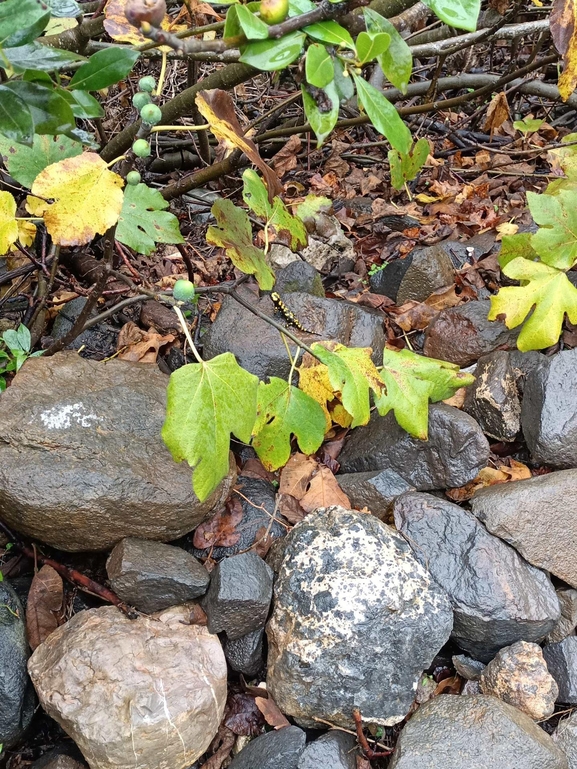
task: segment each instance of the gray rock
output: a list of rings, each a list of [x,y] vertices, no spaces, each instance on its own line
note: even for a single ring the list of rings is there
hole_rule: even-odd
[[[75,745],[58,745],[46,753],[32,764],[30,769],[86,769],[87,765],[82,760],[82,755]]]
[[[150,618],[129,619],[114,607],[104,607],[81,612],[51,634],[35,651],[29,661],[29,671],[43,708],[75,741],[92,769],[186,769],[204,753],[217,732],[224,710],[227,693],[227,668],[220,641],[203,627],[188,624],[190,605],[171,608]]]
[[[233,352],[241,366],[263,379],[269,375],[287,379],[290,369],[290,362],[286,348],[278,331],[246,309],[230,297],[225,297],[218,316],[203,338],[203,355],[206,360],[225,352]],[[290,330],[309,344],[320,339],[331,339],[351,347],[372,347],[375,362],[380,364],[385,340],[381,315],[360,305],[340,300],[323,298],[306,293],[295,292],[282,295],[282,299],[304,326],[314,332],[315,336],[290,326]],[[270,296],[257,297],[248,289],[240,287],[238,292],[264,314],[273,317],[276,312]],[[294,351],[295,345],[289,341],[290,348]],[[278,316],[278,320],[283,322],[283,318]]]
[[[385,517],[393,500],[404,492],[414,490],[412,486],[393,470],[388,469],[380,472],[376,471],[346,473],[338,475],[338,483],[349,499],[353,508],[358,509],[366,508],[374,515],[381,519]]]
[[[483,694],[493,695],[524,712],[533,719],[538,721],[553,714],[558,694],[558,686],[548,670],[540,647],[536,644],[519,641],[511,646],[501,649],[485,668],[480,677],[480,688]]]
[[[482,672],[486,666],[483,662],[473,659],[465,655],[454,655],[452,659],[456,672],[463,678],[467,680],[475,681],[479,680]]]
[[[523,432],[534,461],[557,468],[568,468],[577,467],[577,349],[561,351],[533,370],[526,381],[521,414]]]
[[[207,615],[209,631],[213,633],[226,632],[228,638],[232,640],[238,639],[264,626],[267,618],[272,597],[273,573],[270,567],[253,550],[220,561],[212,573],[209,590],[201,603]]]
[[[308,244],[301,252],[302,258],[322,274],[341,274],[351,269],[356,260],[356,256],[353,242],[343,234],[339,221],[332,217],[332,222],[328,227],[325,241],[313,236],[309,235]],[[314,224],[318,224],[319,217]]]
[[[501,441],[509,442],[514,440],[520,429],[521,406],[517,386],[517,378],[510,363],[509,352],[497,351],[480,359],[474,372],[475,380],[474,384],[467,388],[464,406],[464,410],[476,419],[485,434]]]
[[[410,300],[422,302],[426,299],[436,290],[445,286],[452,285],[454,281],[454,274],[452,262],[445,250],[439,244],[413,249],[406,257],[387,264],[386,268],[378,271],[371,275],[369,280],[370,290],[374,293],[385,295],[400,305]]]
[[[285,540],[285,556],[276,582],[273,614],[267,626],[269,646],[267,687],[282,712],[293,717],[303,726],[318,727],[317,717],[343,727],[352,727],[352,709],[357,706],[368,723],[391,725],[403,719],[413,701],[418,680],[450,635],[453,615],[447,597],[415,559],[405,541],[389,527],[373,516],[330,506],[312,513],[294,527]]]
[[[148,540],[133,538],[125,538],[115,546],[106,564],[107,573],[113,589],[122,600],[143,612],[150,613],[192,600],[201,596],[207,591],[210,580],[210,575],[203,565],[194,557],[180,548]]]
[[[476,493],[471,502],[473,512],[492,533],[509,543],[528,561],[535,566],[546,570],[577,588],[577,517],[574,512],[577,505],[577,470],[567,470],[486,488]]]
[[[573,711],[568,717],[564,717],[559,723],[556,730],[552,735],[552,739],[565,754],[568,760],[569,769],[577,769],[577,712]]]
[[[279,293],[285,293],[302,292],[311,294],[320,297],[324,297],[325,293],[320,275],[314,267],[306,262],[295,260],[285,267],[277,271],[274,290]]]
[[[420,491],[462,486],[474,478],[489,461],[489,445],[479,426],[472,417],[453,407],[442,404],[432,404],[429,409],[429,436],[427,441],[422,441],[410,435],[398,425],[392,411],[383,418],[375,412],[366,426],[356,428],[349,437],[339,457],[342,472],[346,473],[392,469],[414,487]]]
[[[0,396],[0,514],[4,522],[17,531],[66,551],[106,550],[128,535],[166,541],[192,530],[227,496],[234,479],[233,474],[202,504],[192,490],[190,466],[175,463],[160,437],[165,411],[167,377],[154,367],[117,360],[99,362],[83,359],[73,352],[63,352],[48,358],[30,358],[15,378],[10,388]]]
[[[2,581],[0,585],[0,743],[10,746],[19,740],[30,723],[34,710],[34,694],[26,667],[29,654],[29,648],[26,634],[23,608],[16,594],[7,581]]]
[[[307,745],[298,762],[297,769],[356,769],[356,739],[350,735],[336,730],[325,734]]]
[[[487,532],[475,517],[455,504],[427,494],[409,493],[398,498],[393,505],[395,523],[413,549],[415,557],[428,568],[432,576],[451,598],[455,614],[453,638],[460,647],[476,659],[487,662],[502,648],[519,640],[539,641],[550,631],[560,616],[559,603],[549,577],[543,572],[527,564],[511,547]]]
[[[78,350],[83,347],[85,352],[102,357],[110,354],[110,350],[115,350],[118,336],[118,330],[102,322],[91,327],[78,336],[66,349]],[[56,341],[65,336],[72,328],[88,300],[82,295],[66,303],[55,318],[51,334],[52,339]],[[91,313],[91,317],[97,316],[98,312],[95,308]]]
[[[570,635],[574,634],[577,626],[577,590],[571,589],[558,589],[557,594],[561,609],[561,617],[553,629],[546,638],[547,643],[558,643]]]
[[[224,652],[227,660],[232,669],[245,675],[250,678],[256,677],[264,668],[264,660],[263,645],[264,629],[259,629],[233,640],[227,638],[224,644]]]
[[[511,350],[509,353],[509,361],[515,376],[519,393],[523,395],[526,381],[528,377],[533,371],[544,363],[547,363],[548,359],[542,352],[534,351],[522,352],[518,350]]]
[[[543,654],[549,670],[559,688],[559,694],[558,701],[567,704],[577,704],[577,636],[569,636],[559,643],[546,645],[543,649]]]
[[[444,310],[429,324],[426,333],[424,348],[425,355],[455,363],[462,367],[469,366],[483,356],[497,349],[512,349],[516,345],[519,329],[508,329],[501,321],[488,321],[487,316],[490,309],[490,300],[474,300],[465,304]]]
[[[568,769],[567,759],[551,738],[524,713],[494,697],[480,695],[463,697],[447,695],[441,695],[424,704],[413,716],[402,731],[388,769],[479,769],[486,766],[502,769]]]
[[[299,759],[305,747],[306,736],[304,731],[294,726],[288,726],[262,735],[250,741],[234,759],[228,769],[297,769]]]

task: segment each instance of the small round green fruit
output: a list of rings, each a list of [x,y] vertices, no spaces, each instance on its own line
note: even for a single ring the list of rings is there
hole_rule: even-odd
[[[140,111],[141,120],[146,123],[150,125],[155,125],[159,123],[162,118],[162,113],[160,109],[157,105],[153,104],[145,104]]]
[[[126,183],[129,185],[134,186],[140,183],[141,179],[141,175],[137,170],[132,170],[127,174],[126,179]]]
[[[151,103],[152,99],[149,93],[138,91],[140,92],[135,93],[132,99],[132,103],[135,108],[140,111],[144,106]]]
[[[178,301],[183,302],[190,302],[194,298],[195,292],[195,286],[191,281],[184,279],[178,279],[173,288],[173,298]]]
[[[132,146],[132,150],[137,157],[144,158],[150,156],[151,152],[150,144],[144,139],[137,139]]]
[[[156,87],[156,79],[152,76],[144,76],[139,80],[138,85],[140,91],[151,93]]]
[[[260,18],[269,25],[278,24],[284,21],[288,15],[289,7],[289,0],[261,0],[260,7]]]

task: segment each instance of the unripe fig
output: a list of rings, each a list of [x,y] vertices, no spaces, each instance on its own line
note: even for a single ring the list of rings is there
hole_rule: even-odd
[[[266,23],[270,25],[280,23],[285,20],[288,14],[289,6],[289,0],[261,0],[260,7],[260,18]]]
[[[185,302],[189,302],[194,298],[195,292],[194,284],[190,281],[185,279],[178,279],[173,288],[173,298],[178,301]]]
[[[140,27],[144,21],[154,27],[159,28],[167,12],[165,0],[128,0],[125,9],[125,15],[130,24],[136,27]]]
[[[155,125],[161,121],[162,117],[162,113],[160,109],[157,105],[153,104],[145,104],[140,111],[140,115],[143,121],[149,125]]]
[[[133,106],[140,111],[144,106],[151,103],[151,97],[149,93],[143,92],[138,92],[133,95],[132,102]]]
[[[139,81],[138,86],[141,91],[151,93],[155,89],[156,85],[156,79],[152,76],[143,76]]]
[[[151,153],[150,144],[144,139],[138,139],[132,144],[132,149],[134,153],[137,157],[144,158],[148,157]]]
[[[141,180],[141,176],[139,172],[134,169],[127,174],[126,179],[127,184],[133,186],[139,184]]]

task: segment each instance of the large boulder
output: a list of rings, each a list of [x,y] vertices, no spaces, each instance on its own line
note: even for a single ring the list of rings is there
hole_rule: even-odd
[[[267,627],[269,646],[267,686],[281,710],[305,726],[318,728],[317,717],[344,727],[351,727],[353,709],[357,706],[366,722],[391,725],[403,719],[413,701],[418,679],[451,634],[452,612],[447,597],[413,556],[406,542],[389,527],[373,516],[335,507],[318,510],[297,524],[285,540],[284,557],[276,583],[272,616]]]
[[[494,697],[488,696],[464,696],[440,695],[421,706],[402,731],[388,769],[478,769],[482,767],[497,767],[501,769],[568,769],[567,758],[548,735],[524,713]]]
[[[462,486],[474,478],[489,461],[489,444],[475,420],[458,409],[444,404],[432,404],[429,409],[429,434],[426,442],[412,436],[399,426],[392,411],[383,418],[375,412],[367,425],[354,429],[339,457],[341,473],[377,471],[392,469],[413,487],[420,491]]]
[[[530,563],[549,572],[577,588],[577,518],[575,511],[577,504],[577,469],[557,472],[487,488],[476,493],[471,502],[473,512],[491,532],[513,546]]]
[[[488,663],[499,649],[520,640],[532,642],[542,640],[560,618],[559,602],[548,575],[525,562],[515,550],[488,532],[473,515],[452,503],[428,494],[406,493],[393,502],[395,524],[413,549],[415,557],[427,567],[433,577],[450,597],[455,613],[453,637],[460,647],[477,659]]]
[[[32,358],[27,361],[8,390],[0,396],[0,517],[15,530],[65,551],[105,550],[127,536],[168,541],[194,529],[228,494],[233,479],[229,476],[205,502],[200,503],[192,490],[190,466],[173,461],[160,436],[165,414],[167,377],[153,366],[114,360],[99,362],[80,358],[75,352],[63,352],[48,358]]]
[[[186,769],[205,752],[217,731],[223,714],[227,693],[227,672],[225,659],[218,637],[209,634],[207,628],[188,624],[191,606],[174,607],[151,618],[143,617],[131,621],[113,606],[81,612],[51,634],[35,651],[29,661],[28,668],[43,708],[75,741],[92,769]]]

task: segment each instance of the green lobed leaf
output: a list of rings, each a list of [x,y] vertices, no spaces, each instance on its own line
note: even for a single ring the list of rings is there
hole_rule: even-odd
[[[390,43],[386,51],[378,57],[378,62],[389,81],[403,93],[406,93],[412,70],[412,56],[411,49],[391,22],[370,8],[365,8],[363,12],[368,33],[386,32],[390,37]]]
[[[410,154],[404,154],[400,153],[396,150],[389,151],[388,156],[390,165],[392,186],[396,189],[402,189],[406,182],[412,180],[416,177],[426,161],[430,151],[429,142],[424,138],[420,138],[412,148]]]
[[[349,49],[355,52],[355,44],[349,32],[334,20],[329,20],[318,22],[303,28],[307,35],[316,41]]]
[[[356,41],[356,45],[358,60],[361,65],[373,60],[384,53],[387,49],[391,41],[390,35],[386,32],[370,33],[362,31],[359,34]]]
[[[153,251],[156,243],[183,243],[184,240],[180,232],[178,220],[173,214],[165,210],[169,205],[158,190],[151,189],[144,182],[136,185],[127,185],[124,192],[123,206],[116,229],[116,239],[139,253],[147,255]]]
[[[538,130],[545,121],[541,119],[534,119],[524,118],[526,119],[515,121],[513,123],[513,127],[525,135],[532,133]]]
[[[303,104],[306,116],[317,138],[317,146],[320,147],[326,138],[332,131],[338,119],[340,100],[334,82],[330,82],[324,89],[320,89],[320,93],[314,97],[310,94],[305,85],[301,85]]]
[[[13,93],[25,102],[32,116],[34,127],[34,133],[41,134],[68,134],[74,127],[74,116],[69,105],[61,96],[51,89],[39,84],[22,80],[13,80],[4,84],[4,88],[10,89]],[[2,128],[2,133],[7,134]]]
[[[296,206],[296,214],[303,222],[310,221],[314,221],[320,213],[326,213],[330,211],[332,207],[332,200],[329,198],[312,194],[308,194],[302,202]]]
[[[383,388],[383,383],[375,366],[371,359],[371,348],[349,348],[337,343],[332,350],[327,349],[319,343],[314,343],[311,348],[321,361],[327,366],[331,385],[335,391],[340,391],[343,406],[353,419],[351,427],[367,424],[370,417],[370,406],[369,389],[373,390],[376,394],[380,394]]]
[[[14,356],[30,353],[31,345],[31,337],[29,329],[25,325],[20,324],[17,330],[9,329],[3,333],[2,338],[4,342]]]
[[[501,270],[510,262],[514,259],[519,258],[525,258],[533,261],[539,258],[532,245],[533,233],[525,232],[527,233],[519,233],[508,236],[503,236],[498,260]]]
[[[404,154],[409,153],[412,143],[411,133],[406,125],[401,119],[396,109],[384,96],[381,92],[358,75],[353,75],[356,85],[359,100],[373,125],[389,142],[393,148]]]
[[[0,85],[0,133],[11,140],[23,143],[31,143],[34,130],[34,124],[31,112],[23,99],[4,86]]]
[[[27,41],[27,31],[32,28],[36,29],[37,25],[43,21],[42,30],[50,18],[50,11],[38,0],[4,0],[0,5],[0,47],[6,47],[22,44]],[[13,42],[20,38],[21,42]]]
[[[318,88],[323,88],[329,84],[334,78],[335,69],[333,58],[325,46],[317,43],[313,43],[307,49],[305,65],[305,74],[308,83]]]
[[[301,32],[296,31],[276,40],[272,39],[252,42],[240,48],[241,52],[240,61],[263,71],[273,71],[282,70],[294,61],[300,56],[306,36]]]
[[[186,460],[193,469],[193,488],[200,501],[204,501],[218,486],[229,470],[229,451],[231,434],[244,443],[249,443],[256,415],[258,378],[240,367],[232,354],[227,352],[203,363],[187,364],[171,374],[167,390],[167,404],[166,419],[162,429],[162,438],[176,462]]]
[[[252,169],[246,169],[243,174],[243,198],[245,202],[254,213],[265,222],[266,226],[272,227],[279,234],[285,234],[290,240],[290,247],[294,251],[307,245],[307,233],[302,221],[290,213],[281,199],[277,195],[271,204],[268,198],[268,191],[260,176]]]
[[[207,232],[206,239],[208,243],[224,248],[227,255],[238,269],[247,274],[254,274],[261,290],[267,291],[272,289],[275,281],[275,276],[271,268],[266,264],[265,253],[252,244],[252,230],[249,218],[245,211],[235,206],[229,199],[219,199],[213,205],[211,210],[219,226],[210,226]]]
[[[565,313],[573,324],[577,323],[577,289],[572,285],[564,272],[548,265],[523,258],[517,258],[507,264],[503,269],[503,273],[510,278],[526,282],[523,286],[501,288],[496,296],[491,296],[491,308],[488,318],[494,320],[502,316],[507,327],[514,328],[522,324],[529,315],[518,338],[517,345],[520,351],[538,350],[556,344],[559,338]]]
[[[244,34],[248,40],[261,40],[268,39],[269,31],[268,25],[254,14],[245,6],[239,4],[235,6],[237,16],[239,24]]]
[[[305,454],[312,454],[319,448],[323,441],[325,429],[325,417],[321,406],[307,394],[280,378],[270,376],[268,384],[259,382],[257,406],[257,417],[253,430],[252,445],[261,461],[267,470],[273,471],[286,464],[291,454],[291,435],[295,434],[300,450]]]
[[[392,410],[399,425],[410,434],[426,441],[428,430],[428,401],[436,402],[451,397],[457,389],[472,384],[475,378],[471,375],[460,371],[458,366],[447,362],[425,357],[409,350],[395,351],[385,348],[383,355],[383,366],[380,375],[385,387],[380,395],[374,398],[379,413],[382,417]]]
[[[423,0],[424,4],[431,8],[438,18],[450,26],[472,32],[476,30],[477,21],[480,9],[480,0]]]
[[[0,135],[0,153],[11,176],[20,184],[30,190],[37,175],[48,166],[61,160],[79,155],[82,151],[81,145],[66,136],[35,135],[31,148]]]
[[[533,218],[540,228],[533,236],[531,242],[533,247],[544,263],[552,267],[566,270],[570,269],[577,260],[577,197],[573,191],[561,189],[554,196],[545,194],[527,193],[527,202]]]
[[[71,90],[79,89],[87,91],[99,90],[116,83],[123,79],[129,74],[140,55],[140,52],[125,48],[108,48],[96,52],[90,57],[89,61],[82,65],[74,74],[69,84]]]

